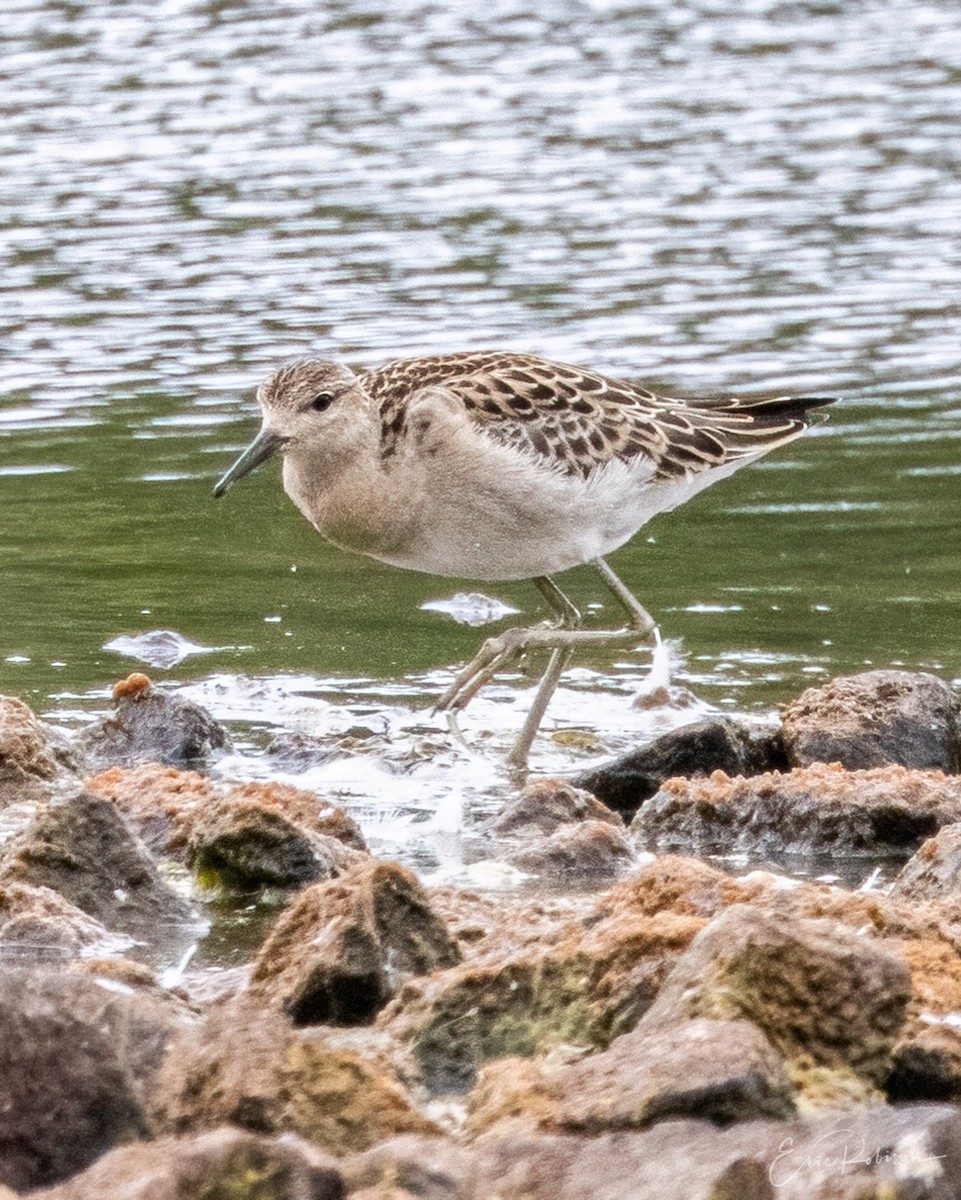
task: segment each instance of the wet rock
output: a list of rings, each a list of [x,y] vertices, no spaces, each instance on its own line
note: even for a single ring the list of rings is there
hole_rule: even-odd
[[[72,973],[5,967],[0,976],[0,1182],[19,1190],[52,1184],[85,1167],[111,1146],[146,1135],[147,1124],[143,1103],[172,1035],[181,1019],[176,1009]]]
[[[50,888],[110,929],[142,936],[155,936],[158,926],[185,923],[193,918],[191,906],[163,882],[144,846],[134,837],[122,817],[108,801],[87,791],[44,806],[31,826],[10,843],[0,862],[0,886],[5,887],[18,883]]]
[[[622,819],[590,794],[559,779],[544,779],[531,784],[516,798],[508,803],[491,825],[491,831],[514,845],[507,855],[508,860],[523,871],[564,879],[590,878],[595,880],[615,877],[635,862],[634,848],[624,832]]]
[[[303,830],[306,836],[318,835],[335,839],[350,849],[366,852],[367,848],[359,827],[344,809],[330,804],[309,791],[276,782],[220,785],[200,773],[151,764],[130,768],[111,768],[87,781],[87,787],[110,800],[127,818],[153,852],[183,859],[198,827],[222,803],[252,804],[285,820]]]
[[[530,784],[514,799],[508,802],[492,823],[491,830],[500,836],[544,836],[576,823],[600,821],[623,829],[622,819],[594,797],[590,792],[580,789],[561,779],[543,779]]]
[[[102,924],[49,888],[12,882],[0,885],[0,963],[25,964],[62,961],[78,957],[82,953],[109,953],[129,946],[130,939],[114,935]]]
[[[634,865],[636,860],[634,848],[624,831],[605,821],[593,820],[557,829],[545,838],[530,842],[522,848],[508,855],[508,861],[525,872],[544,875],[554,879],[579,880],[599,880],[616,878]]]
[[[597,929],[614,928],[628,929],[634,920],[667,912],[679,915],[708,919],[731,905],[746,901],[752,897],[753,890],[741,881],[695,858],[676,855],[660,855],[630,878],[619,883],[599,897],[591,922],[598,921]]]
[[[961,1116],[957,1108],[931,1105],[898,1109],[876,1105],[854,1112],[787,1121],[749,1121],[721,1129],[701,1121],[667,1120],[645,1131],[603,1132],[595,1136],[561,1135],[487,1135],[469,1147],[412,1135],[391,1140],[344,1162],[341,1167],[353,1195],[363,1187],[396,1186],[423,1200],[544,1200],[882,1200],[953,1200],[961,1180]]]
[[[961,823],[944,826],[933,838],[924,842],[911,859],[905,864],[892,885],[892,894],[915,900],[931,899],[961,893]]]
[[[924,903],[910,910],[920,917],[933,917],[932,928],[901,940],[900,949],[912,970],[912,998],[909,1018],[894,1049],[892,1069],[885,1086],[892,1099],[961,1099],[961,962],[956,908],[936,902],[932,904]],[[896,902],[902,910],[908,907],[903,899]]]
[[[230,749],[230,741],[225,729],[204,709],[190,700],[156,690],[146,675],[134,674],[114,687],[114,711],[79,732],[75,740],[76,747],[92,767],[132,766],[139,763],[149,762],[178,766],[206,763],[214,754]]]
[[[453,965],[460,960],[460,949],[430,905],[430,898],[411,873],[393,862],[375,862],[331,882],[314,885],[297,895],[280,917],[255,960],[250,988],[282,1006],[296,1024],[361,1024],[371,1022],[404,979]]]
[[[361,861],[366,855],[346,847],[340,840],[312,832],[289,819],[279,811],[252,800],[227,797],[217,800],[201,814],[193,825],[187,850],[187,862],[203,885],[232,892],[249,893],[265,888],[292,889],[332,878]]]
[[[708,775],[719,769],[729,775],[748,776],[785,767],[787,762],[779,730],[756,730],[727,718],[712,718],[681,727],[657,738],[648,745],[628,753],[609,763],[580,774],[572,781],[575,787],[586,789],[610,808],[629,818],[670,778]]]
[[[280,771],[302,772],[310,768],[322,765],[337,757],[339,752],[337,747],[332,745],[330,739],[308,734],[298,731],[292,731],[279,734],[272,738],[266,749],[266,753],[275,768]]]
[[[333,1160],[302,1140],[288,1136],[281,1139],[269,1138],[237,1129],[222,1128],[191,1138],[168,1138],[116,1148],[79,1175],[58,1187],[33,1194],[35,1200],[100,1200],[110,1197],[120,1200],[275,1200],[344,1200],[346,1192],[342,1177]]]
[[[750,778],[729,778],[720,772],[701,780],[671,779],[638,813],[630,829],[645,848],[706,854],[744,852],[774,856],[823,854],[880,856],[909,853],[940,827],[961,820],[961,779],[894,766],[866,771],[847,771],[836,765],[817,764],[782,774],[776,772]]]
[[[65,736],[39,719],[25,703],[13,697],[0,696],[0,809],[20,798],[23,791],[42,785],[47,786],[57,781],[76,779],[78,764]]]
[[[128,768],[111,767],[87,780],[85,785],[88,790],[109,800],[123,815],[153,854],[184,858],[194,823],[199,819],[207,805],[213,802],[223,793],[210,778],[195,771],[184,771],[153,763]]]
[[[213,1007],[200,1025],[182,1035],[167,1058],[154,1097],[152,1114],[161,1131],[180,1134],[228,1123],[261,1133],[293,1132],[336,1155],[359,1150],[402,1132],[436,1132],[436,1126],[417,1112],[406,1089],[384,1064],[353,1048],[339,1045],[320,1029],[293,1029],[280,1013],[259,1007],[247,996]]]
[[[892,1047],[905,1020],[911,992],[911,973],[903,957],[886,947],[834,921],[789,918],[761,912],[749,905],[736,905],[719,914],[700,932],[673,970],[638,1028],[649,1030],[686,1018],[703,1017],[724,1020],[751,1019],[787,1059],[809,1060],[817,1066],[849,1072],[873,1085],[882,1083],[890,1068]]]
[[[605,1129],[644,1128],[664,1119],[691,1117],[723,1124],[764,1117],[786,1118],[794,1114],[793,1089],[782,1060],[760,1030],[749,1022],[689,1019],[652,1032],[640,1027],[616,1039],[607,1050],[565,1065],[504,1059],[486,1068],[469,1100],[471,1132],[506,1126],[536,1128],[547,1131],[595,1133]]]
[[[839,677],[822,686],[809,689],[782,709],[782,725],[785,746],[791,765],[805,766],[815,762],[839,762],[852,771],[892,764],[923,770],[939,770],[955,774],[961,767],[961,730],[958,715],[958,700],[947,683],[932,675],[894,670],[878,670],[847,677]]]

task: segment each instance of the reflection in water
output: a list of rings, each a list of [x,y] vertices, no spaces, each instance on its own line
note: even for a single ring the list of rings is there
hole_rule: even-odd
[[[483,346],[524,349],[641,378],[670,392],[815,390],[844,396],[829,426],[649,528],[614,564],[679,646],[685,682],[717,706],[763,709],[828,673],[899,661],[961,675],[955,542],[961,360],[958,344],[961,182],[955,127],[961,99],[961,11],[905,0],[884,6],[695,0],[664,7],[564,0],[541,11],[513,0],[434,6],[300,0],[227,6],[176,0],[57,7],[19,0],[4,13],[0,205],[4,265],[0,301],[0,689],[70,715],[101,706],[119,662],[103,645],[163,628],[216,651],[170,668],[174,681],[303,673],[324,680],[398,681],[421,707],[433,692],[424,675],[468,656],[477,635],[421,608],[456,588],[340,555],[300,526],[273,479],[252,480],[243,506],[213,508],[208,488],[252,431],[251,387],[284,356],[310,348],[370,367],[391,357]],[[599,683],[644,674],[643,658],[584,660],[591,687],[567,689],[568,720],[581,720],[577,696],[605,695]],[[598,599],[587,576],[573,573],[570,590],[585,609]],[[533,614],[527,589],[505,585],[495,598]],[[243,719],[235,689],[219,695],[220,713]]]

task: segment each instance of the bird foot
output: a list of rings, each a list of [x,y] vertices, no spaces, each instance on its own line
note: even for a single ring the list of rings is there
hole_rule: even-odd
[[[446,712],[450,713],[462,710],[495,675],[520,661],[531,643],[528,635],[549,632],[543,629],[518,627],[509,629],[498,636],[486,639],[475,656],[460,673],[435,706],[434,713]]]

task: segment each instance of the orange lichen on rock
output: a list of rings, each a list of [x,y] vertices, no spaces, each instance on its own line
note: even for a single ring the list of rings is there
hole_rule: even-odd
[[[118,681],[114,686],[112,691],[113,701],[118,702],[124,699],[138,699],[149,693],[152,687],[151,680],[145,674],[136,672],[129,675],[126,679]]]

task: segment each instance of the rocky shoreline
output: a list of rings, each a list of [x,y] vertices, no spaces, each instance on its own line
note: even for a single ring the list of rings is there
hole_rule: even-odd
[[[313,794],[281,783],[218,784],[198,767],[229,744],[227,733],[203,710],[133,675],[115,688],[113,712],[68,739],[16,698],[0,699],[0,1195],[83,1200],[98,1197],[403,1200],[811,1200],[944,1200],[961,1194],[961,724],[953,689],[930,674],[876,670],[811,689],[783,708],[779,726],[759,733],[726,719],[696,722],[573,780],[539,780],[511,798],[487,829],[492,853],[546,885],[511,893],[424,886],[405,866],[372,856],[351,814]],[[156,971],[195,944],[211,903],[241,911],[262,902],[275,911],[245,960],[220,971]],[[830,878],[791,877],[791,861],[830,865]]]

